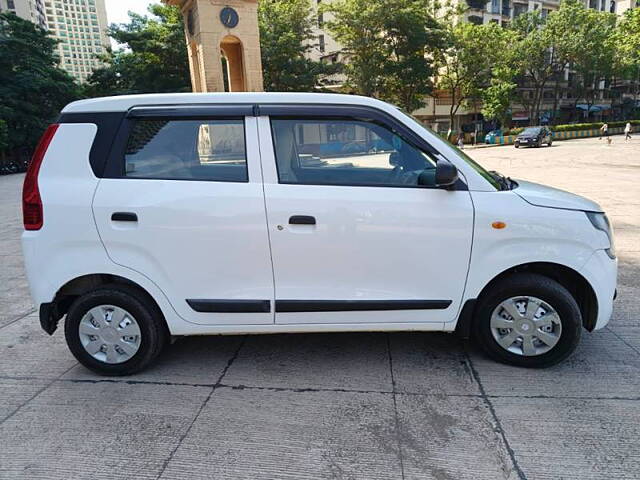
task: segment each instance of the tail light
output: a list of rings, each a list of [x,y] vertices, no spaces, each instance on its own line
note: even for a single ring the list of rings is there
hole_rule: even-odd
[[[25,230],[39,230],[43,224],[43,207],[38,185],[38,176],[42,161],[51,142],[59,126],[58,124],[52,124],[47,129],[40,140],[34,153],[27,171],[23,186],[23,221]]]

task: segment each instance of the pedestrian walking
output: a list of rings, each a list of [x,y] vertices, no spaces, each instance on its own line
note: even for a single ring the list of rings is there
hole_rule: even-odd
[[[475,146],[476,142],[476,131],[474,130],[471,134],[471,145],[474,146]]]
[[[629,140],[633,137],[631,137],[632,127],[630,122],[627,122],[624,130],[625,136],[625,141]]]
[[[460,149],[464,149],[463,133],[458,136],[458,139],[457,144]]]
[[[603,138],[601,137],[603,136],[608,137],[608,125],[609,124],[605,123],[600,127],[600,135],[599,139]]]

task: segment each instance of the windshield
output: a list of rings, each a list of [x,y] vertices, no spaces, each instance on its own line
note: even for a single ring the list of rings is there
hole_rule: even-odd
[[[461,159],[471,166],[474,170],[490,183],[492,186],[498,190],[502,190],[501,186],[494,176],[492,175],[460,149],[443,138],[443,139],[453,150],[458,156]],[[402,109],[397,107],[404,115],[421,128],[437,136],[438,134],[424,125],[416,118]]]
[[[537,127],[534,128],[530,127],[528,128],[527,128],[521,133],[526,134],[530,134],[535,135],[539,133],[540,133],[541,129]]]

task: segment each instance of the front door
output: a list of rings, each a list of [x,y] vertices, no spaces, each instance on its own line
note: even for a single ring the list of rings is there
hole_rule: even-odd
[[[473,208],[470,195],[463,184],[454,190],[418,186],[418,175],[435,183],[436,154],[428,154],[379,121],[354,118],[272,116],[260,118],[260,136],[274,141],[261,141],[267,211],[275,279],[276,324],[315,323],[319,324],[448,322],[455,321],[461,303],[470,257],[473,223]]]
[[[96,223],[108,254],[114,262],[143,274],[160,287],[180,316],[186,320],[201,324],[273,324],[273,283],[255,116],[197,118],[149,117],[142,111],[142,117],[128,120],[129,130],[120,160],[123,166],[118,173],[99,181],[93,204]]]

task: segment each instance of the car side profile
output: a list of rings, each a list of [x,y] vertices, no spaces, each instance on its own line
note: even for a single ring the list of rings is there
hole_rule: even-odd
[[[533,127],[526,127],[521,133],[517,135],[514,144],[515,148],[519,148],[521,146],[527,146],[540,147],[544,144],[550,147],[553,141],[553,134],[549,128],[542,126],[537,126]]]
[[[446,331],[474,338],[489,356],[499,361],[526,367],[545,367],[563,360],[576,348],[582,332],[601,329],[610,319],[616,287],[617,264],[611,227],[598,204],[570,193],[489,172],[396,107],[370,98],[334,94],[214,93],[123,96],[79,101],[69,104],[44,134],[25,178],[23,193],[24,232],[22,239],[27,276],[43,329],[52,335],[63,316],[67,346],[82,364],[100,374],[124,375],[139,371],[153,362],[171,337],[192,335],[367,331]]]

